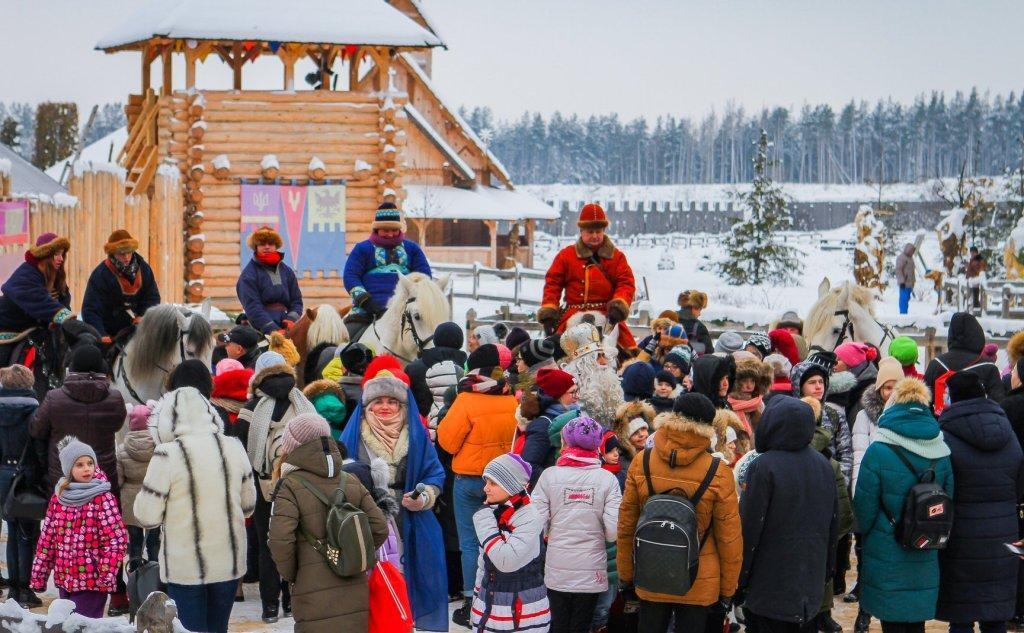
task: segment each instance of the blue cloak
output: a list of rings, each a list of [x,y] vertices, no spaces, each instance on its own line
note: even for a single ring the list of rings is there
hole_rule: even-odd
[[[449,631],[448,597],[445,579],[446,559],[441,527],[433,511],[409,512],[403,508],[402,540],[404,545],[403,564],[415,625],[418,630]],[[445,472],[421,422],[414,396],[408,389],[408,413],[409,443],[406,478],[403,492],[413,491],[419,482],[444,490]],[[367,462],[367,455],[363,453],[360,434],[362,406],[360,402],[355,408],[348,424],[344,428],[341,437],[352,459]]]

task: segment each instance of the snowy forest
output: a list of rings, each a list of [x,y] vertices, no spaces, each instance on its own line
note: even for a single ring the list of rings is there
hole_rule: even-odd
[[[40,115],[46,120],[43,127],[50,127],[50,118],[61,115],[44,104],[35,105],[22,102],[0,103],[0,142],[13,148],[22,156],[42,168],[46,168],[71,153],[78,135],[77,110],[67,128],[71,128],[72,134],[63,134],[48,138],[41,146],[37,146],[36,131],[39,126]],[[87,145],[126,125],[123,103],[108,103],[98,107],[94,121],[84,140]],[[83,115],[88,119],[88,110]],[[71,112],[71,108],[64,111]]]
[[[885,100],[874,103],[851,101],[838,112],[828,105],[804,105],[797,110],[779,106],[752,113],[731,105],[708,114],[699,121],[671,115],[622,121],[617,114],[583,117],[556,112],[547,118],[538,113],[525,113],[516,121],[497,121],[488,108],[463,109],[463,115],[477,131],[490,130],[491,148],[521,184],[630,184],[643,185],[750,182],[753,178],[753,155],[760,130],[765,128],[774,147],[775,162],[770,176],[777,181],[807,183],[917,182],[938,177],[965,175],[999,175],[1021,163],[1021,136],[1024,131],[1024,94],[992,95],[974,90],[949,96],[940,92],[919,96],[911,105]]]

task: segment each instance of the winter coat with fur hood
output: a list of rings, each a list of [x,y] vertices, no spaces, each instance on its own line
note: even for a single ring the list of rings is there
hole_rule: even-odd
[[[321,379],[308,383],[303,390],[303,394],[313,405],[317,413],[327,420],[332,430],[332,435],[335,439],[339,439],[347,421],[349,413],[347,409],[345,392],[337,382],[325,379]]]
[[[555,466],[544,471],[530,495],[541,519],[547,526],[547,549],[544,580],[547,589],[572,593],[601,593],[608,589],[606,542],[616,540],[620,502],[622,497],[616,477],[596,463],[583,466]]]
[[[862,461],[868,447],[874,439],[878,426],[878,421],[884,408],[884,404],[878,391],[873,388],[868,388],[861,397],[861,408],[854,423],[852,431],[852,440],[854,459],[852,475],[851,490],[856,490],[856,483]]]
[[[185,387],[167,393],[157,403],[150,418],[151,431],[159,440],[134,505],[134,513],[139,526],[150,529],[162,526],[160,561],[161,581],[186,585],[203,585],[234,580],[245,574],[247,548],[245,519],[253,514],[256,502],[256,490],[248,457],[239,440],[222,435],[221,420],[213,406],[195,388]]]
[[[47,486],[52,489],[63,476],[57,448],[58,442],[66,436],[73,435],[93,448],[96,453],[99,467],[106,473],[111,473],[112,494],[119,496],[119,486],[114,475],[117,471],[115,434],[121,429],[127,418],[127,410],[121,393],[111,385],[106,375],[95,373],[69,373],[61,387],[50,390],[33,416],[29,429],[31,436],[48,441],[49,447]]]
[[[281,480],[276,489],[269,531],[268,546],[281,577],[292,585],[292,607],[295,620],[295,631],[299,633],[333,633],[339,631],[367,631],[369,624],[369,594],[366,574],[343,578],[333,573],[322,556],[303,538],[299,530],[301,525],[316,538],[324,538],[328,508],[298,481],[300,476],[331,499],[339,486],[343,486],[346,501],[365,513],[369,522],[375,549],[383,544],[388,534],[387,521],[371,495],[355,476],[342,471],[342,459],[334,442],[321,438],[302,444],[284,457]]]
[[[121,484],[120,493],[120,500],[124,522],[128,526],[141,527],[135,517],[133,508],[135,499],[140,491],[156,446],[155,442],[149,429],[137,431],[131,431],[126,434],[124,439],[117,449],[118,478]]]
[[[743,548],[738,503],[732,471],[724,463],[720,463],[709,487],[696,506],[698,529],[703,534],[710,528],[711,532],[700,552],[698,576],[688,593],[681,597],[637,590],[638,596],[644,600],[703,606],[714,604],[722,596],[731,596],[735,593],[743,557]],[[713,459],[709,451],[711,440],[715,433],[713,426],[700,423],[675,413],[665,413],[655,419],[656,432],[650,462],[650,471],[655,495],[677,488],[690,496],[695,492],[709,471]],[[617,543],[617,563],[621,583],[631,583],[634,576],[632,554],[634,537],[640,513],[649,495],[643,467],[643,454],[638,452],[629,469],[620,510]],[[674,468],[669,464],[673,457],[676,464]]]

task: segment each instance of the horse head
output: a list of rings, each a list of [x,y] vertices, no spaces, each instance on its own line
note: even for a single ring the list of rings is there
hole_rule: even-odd
[[[892,330],[877,321],[874,312],[874,296],[871,290],[847,281],[833,288],[827,276],[818,287],[819,299],[809,310],[804,329],[804,335],[810,348],[832,351],[841,343],[851,341],[865,342],[880,347],[885,341],[893,336]]]
[[[197,359],[210,366],[213,348],[213,333],[209,322],[200,314],[183,307],[169,304],[162,304],[147,310],[136,331],[119,360],[118,367],[115,371],[115,378],[128,392],[138,394],[138,398],[132,396],[132,400],[156,399],[163,393],[162,385],[171,371],[185,360]]]

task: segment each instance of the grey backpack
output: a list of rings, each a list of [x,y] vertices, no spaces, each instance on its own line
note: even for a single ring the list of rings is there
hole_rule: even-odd
[[[700,535],[697,522],[696,508],[712,481],[721,460],[715,456],[705,477],[692,497],[688,497],[677,487],[662,494],[655,494],[650,471],[650,455],[653,449],[646,449],[643,458],[643,469],[649,495],[642,508],[635,532],[633,548],[634,587],[648,592],[681,597],[688,592],[697,578],[700,550],[711,531],[710,527],[704,535]]]

